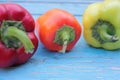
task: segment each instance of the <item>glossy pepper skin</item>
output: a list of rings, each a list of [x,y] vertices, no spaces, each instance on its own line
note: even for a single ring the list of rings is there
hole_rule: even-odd
[[[36,25],[38,32],[39,37],[41,42],[48,50],[52,51],[56,51],[60,52],[65,53],[65,51],[70,51],[74,46],[80,37],[81,33],[81,27],[77,20],[76,20],[74,16],[66,11],[59,9],[52,9],[48,11],[37,19],[36,21]]]
[[[38,46],[38,40],[34,32],[34,30],[35,24],[33,19],[30,13],[25,9],[21,6],[17,4],[7,3],[9,4],[0,4],[0,67],[3,68],[15,65],[18,65],[24,63],[29,59],[30,59],[35,52]]]
[[[89,5],[87,9],[86,9],[84,14],[83,17],[84,34],[84,37],[88,44],[94,47],[101,48],[103,48],[107,50],[115,50],[120,48],[120,1],[118,0],[107,0],[105,1],[96,3]]]

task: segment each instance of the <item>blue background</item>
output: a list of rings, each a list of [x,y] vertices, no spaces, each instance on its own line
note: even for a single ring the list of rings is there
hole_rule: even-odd
[[[0,80],[120,80],[120,50],[114,51],[107,51],[102,49],[98,49],[88,46],[85,41],[82,34],[81,38],[79,40],[75,46],[71,51],[66,54],[62,54],[55,52],[51,52],[44,48],[44,47],[39,41],[39,45],[38,50],[37,50],[35,55],[26,63],[22,65],[15,67],[11,67],[7,69],[0,69]],[[81,24],[82,26],[82,16],[84,11],[90,3],[103,1],[101,0],[58,0],[0,0],[0,3],[8,3],[12,2],[20,4],[22,6],[28,10],[33,16],[36,21],[36,18],[44,13],[48,10],[54,8],[59,8],[67,11],[73,14]]]

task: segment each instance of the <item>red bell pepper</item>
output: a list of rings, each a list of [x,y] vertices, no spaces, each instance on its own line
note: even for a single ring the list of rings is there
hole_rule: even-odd
[[[34,29],[35,25],[34,20],[29,12],[21,6],[17,4],[13,4],[10,3],[6,4],[0,4],[0,67],[7,67],[15,65],[18,65],[26,62],[35,52],[38,46],[38,40],[34,32]]]
[[[36,21],[36,27],[38,31],[39,39],[40,37],[41,42],[48,50],[61,52],[64,53],[67,51],[70,51],[74,46],[80,37],[82,29],[81,31],[81,27],[79,23],[74,16],[66,11],[59,9],[53,9],[46,12],[46,13],[39,17],[38,18]]]

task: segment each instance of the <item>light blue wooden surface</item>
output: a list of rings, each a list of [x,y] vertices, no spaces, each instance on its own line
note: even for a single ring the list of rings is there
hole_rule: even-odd
[[[8,69],[0,69],[0,80],[120,80],[120,50],[116,51],[108,51],[101,49],[96,49],[91,47],[87,45],[83,37],[82,35],[80,39],[71,52],[69,52],[66,54],[60,54],[56,52],[50,52],[44,48],[44,46],[40,43],[37,51],[35,55],[26,63],[22,65],[16,67],[12,67]],[[102,1],[102,0],[58,0],[0,0],[0,3],[6,3],[12,2],[17,3],[21,5],[27,9],[33,16],[35,20],[37,17],[45,12],[50,9],[54,8],[58,8],[63,9],[70,12],[71,13],[76,16],[76,17],[81,24],[82,26],[82,16],[85,9],[89,4]]]

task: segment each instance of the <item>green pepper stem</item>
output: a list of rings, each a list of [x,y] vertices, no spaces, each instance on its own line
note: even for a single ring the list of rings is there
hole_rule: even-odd
[[[5,31],[5,36],[11,36],[16,38],[21,41],[21,42],[24,46],[26,54],[27,53],[33,53],[34,49],[34,45],[33,44],[25,32],[15,27],[8,27],[6,33]]]
[[[58,51],[64,54],[66,51],[68,42],[70,35],[69,36],[68,32],[64,31],[63,33],[62,31],[61,38],[63,43],[62,48],[62,50]]]
[[[103,25],[100,27],[99,28],[100,38],[101,36],[102,40],[107,41],[117,41],[118,39],[118,37],[114,35],[109,34],[108,31],[108,26],[107,25]]]
[[[66,51],[67,46],[68,42],[66,39],[63,43],[62,51],[61,49],[60,52],[64,54]]]
[[[65,53],[67,48],[67,45],[75,39],[75,31],[74,30],[71,26],[65,25],[59,29],[58,30],[56,33],[55,37],[54,42],[60,45],[62,45],[62,50],[58,51],[64,53]]]
[[[63,43],[62,47],[63,45],[62,50],[59,51],[64,54],[66,52],[68,41],[70,37],[69,33],[65,31],[64,31],[61,36]]]

